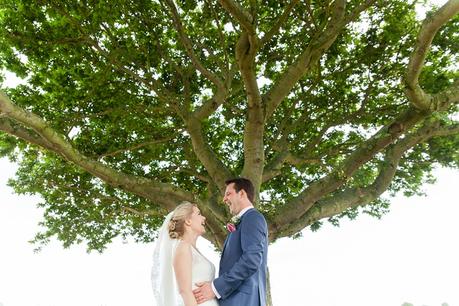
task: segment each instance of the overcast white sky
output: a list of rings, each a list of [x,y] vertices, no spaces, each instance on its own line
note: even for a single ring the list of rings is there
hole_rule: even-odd
[[[271,271],[274,305],[279,306],[369,306],[398,306],[407,301],[417,306],[439,306],[446,302],[451,306],[459,306],[459,295],[456,288],[459,283],[459,252],[457,245],[459,207],[458,194],[459,170],[438,169],[434,172],[439,181],[434,186],[425,186],[427,197],[397,198],[392,201],[391,212],[381,220],[363,216],[354,221],[344,222],[339,229],[328,225],[315,234],[306,229],[303,238],[298,240],[281,239],[269,248],[269,266]],[[59,242],[53,241],[38,254],[33,254],[33,246],[27,242],[39,229],[37,225],[41,218],[41,212],[36,206],[40,198],[14,195],[6,185],[7,178],[14,176],[16,166],[5,159],[0,160],[0,306],[148,306],[154,305],[150,282],[150,272],[153,243],[145,245],[115,242],[102,254],[92,253],[88,255],[82,245],[63,250]],[[218,266],[218,256],[206,241],[201,240],[197,246]],[[446,1],[434,1],[441,4]]]

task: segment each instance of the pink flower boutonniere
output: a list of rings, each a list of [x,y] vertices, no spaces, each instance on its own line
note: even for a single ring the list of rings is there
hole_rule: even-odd
[[[236,231],[236,226],[232,223],[228,223],[226,226],[226,228],[230,233]]]
[[[236,227],[240,222],[240,217],[238,216],[233,216],[230,221],[231,222],[226,225],[226,228],[230,233],[236,231]]]

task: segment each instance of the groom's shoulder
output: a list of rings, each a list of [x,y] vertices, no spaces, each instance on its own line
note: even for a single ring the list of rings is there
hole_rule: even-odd
[[[252,229],[252,230],[257,229],[262,232],[266,232],[267,230],[267,223],[265,218],[262,213],[255,209],[250,209],[250,210],[246,212],[247,216],[247,218],[243,218],[243,223],[245,223],[247,227],[247,228]]]
[[[254,207],[246,212],[248,218],[250,219],[263,220],[265,223],[266,221],[264,215],[256,209]]]

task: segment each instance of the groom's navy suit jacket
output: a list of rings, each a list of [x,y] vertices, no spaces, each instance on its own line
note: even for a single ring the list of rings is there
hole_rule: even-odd
[[[266,306],[266,285],[268,236],[267,224],[263,215],[254,209],[249,209],[242,216],[236,230],[228,235],[225,241],[220,262],[219,277],[213,281],[215,288],[221,296],[219,303],[220,306]]]

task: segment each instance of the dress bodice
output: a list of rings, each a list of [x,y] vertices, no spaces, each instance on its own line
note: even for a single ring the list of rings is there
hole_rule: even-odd
[[[195,284],[202,282],[211,282],[215,277],[215,266],[203,255],[195,248],[191,245],[192,257],[192,288],[194,289],[196,288]],[[198,306],[218,306],[218,301],[215,299],[203,303]],[[179,301],[182,302],[178,306],[184,305],[182,300],[180,296]]]
[[[193,289],[196,289],[195,283],[204,282],[209,282],[214,280],[215,274],[215,266],[204,256],[196,249],[193,247],[191,247],[192,253],[192,277]]]

